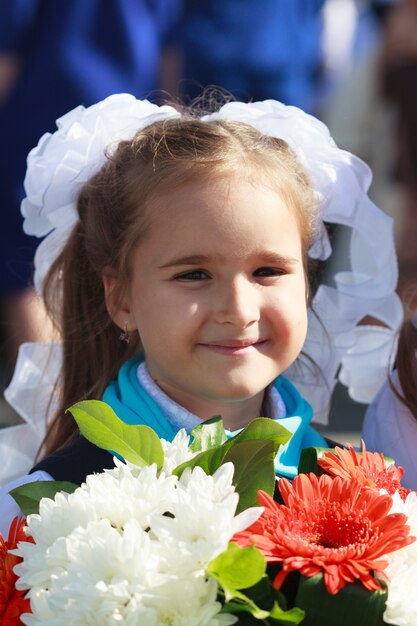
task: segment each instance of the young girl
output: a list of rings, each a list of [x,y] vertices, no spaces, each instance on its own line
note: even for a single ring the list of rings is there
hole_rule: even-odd
[[[199,118],[167,106],[161,107],[121,94],[87,109],[79,108],[58,121],[58,132],[44,136],[29,157],[23,211],[27,233],[47,236],[37,251],[35,283],[62,338],[62,362],[56,395],[57,406],[43,443],[43,458],[28,475],[2,488],[0,507],[3,522],[17,512],[7,491],[24,481],[54,478],[81,483],[87,474],[113,466],[112,455],[81,438],[67,407],[84,398],[103,398],[126,423],[146,423],[168,440],[181,428],[191,429],[202,420],[220,414],[231,434],[261,414],[280,421],[295,434],[276,459],[277,473],[294,477],[302,447],[326,442],[310,425],[313,410],[282,373],[289,372],[309,393],[319,412],[324,412],[344,351],[355,345],[355,324],[367,313],[392,307],[397,268],[391,266],[393,255],[390,221],[366,198],[369,171],[361,161],[337,149],[322,124],[299,110],[271,101],[256,104],[228,103],[214,114]],[[321,220],[348,223],[355,232],[351,245],[352,267],[334,274],[327,268],[327,283],[318,287],[313,301],[322,319],[306,314],[314,292],[309,282],[310,256],[327,259],[332,249]],[[28,395],[28,361],[20,363],[7,397],[17,406],[22,395],[27,407],[36,392]],[[322,371],[319,378],[309,362],[313,357]],[[297,358],[303,348],[307,357],[305,364]],[[380,240],[375,247],[374,232],[378,227]],[[55,352],[48,372],[60,358]],[[359,254],[366,245],[367,257]]]

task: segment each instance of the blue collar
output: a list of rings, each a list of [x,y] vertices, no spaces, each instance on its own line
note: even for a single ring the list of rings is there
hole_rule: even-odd
[[[129,424],[146,424],[155,430],[159,437],[171,441],[177,432],[155,400],[148,394],[139,382],[137,375],[137,368],[142,359],[140,355],[134,357],[125,363],[120,369],[117,381],[110,382],[103,395],[103,400],[111,406],[120,419]],[[302,448],[310,446],[326,446],[325,439],[310,426],[313,413],[311,405],[302,397],[291,383],[282,376],[275,380],[274,385],[280,394],[285,404],[287,411],[287,416],[276,420],[294,434],[286,445],[281,447],[275,461],[276,473],[293,478],[297,473],[299,459]]]

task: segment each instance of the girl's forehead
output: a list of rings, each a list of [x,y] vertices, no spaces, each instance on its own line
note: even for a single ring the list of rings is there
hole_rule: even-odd
[[[245,167],[242,173],[235,171],[217,174],[208,173],[204,176],[194,177],[179,184],[158,190],[149,200],[145,211],[149,227],[161,225],[165,221],[175,222],[184,215],[195,223],[217,225],[221,228],[247,220],[250,214],[259,221],[272,220],[276,225],[282,214],[282,207],[296,219],[300,230],[303,230],[300,208],[296,206],[296,201],[288,188],[282,187],[263,173],[248,172]],[[249,214],[243,210],[250,204]]]
[[[196,176],[172,186],[156,190],[148,204],[155,217],[160,212],[171,208],[180,211],[182,207],[192,204],[197,207],[210,210],[216,209],[220,205],[238,205],[249,190],[253,199],[267,195],[276,197],[277,202],[281,202],[283,198],[282,189],[265,175],[257,175],[250,173],[233,171],[225,173],[207,173],[203,176]]]
[[[161,194],[150,207],[151,217],[146,235],[142,240],[140,248],[148,250],[151,256],[170,253],[180,254],[183,249],[209,252],[216,249],[218,254],[223,253],[230,255],[242,253],[249,249],[265,249],[286,248],[293,244],[299,249],[301,237],[299,225],[293,210],[288,206],[280,194],[270,187],[236,177],[227,177],[214,180],[198,181],[181,186],[169,193]]]

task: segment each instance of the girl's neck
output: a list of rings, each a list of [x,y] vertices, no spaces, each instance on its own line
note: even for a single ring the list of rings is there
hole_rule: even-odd
[[[203,399],[199,399],[195,406],[189,404],[185,408],[202,419],[205,420],[216,415],[221,415],[225,429],[233,431],[243,428],[253,419],[260,416],[265,416],[263,409],[265,392],[263,391],[260,395],[240,401],[214,401]]]
[[[223,421],[224,427],[228,430],[232,431],[243,428],[253,419],[261,415],[264,395],[264,391],[260,395],[240,401],[226,401],[214,400],[203,398],[196,399],[190,398],[185,394],[181,397],[178,396],[173,399],[190,412],[203,420],[207,420],[216,415],[220,415]],[[162,390],[172,397],[167,389]]]
[[[221,416],[226,429],[232,431],[243,428],[253,419],[260,416],[269,416],[269,412],[267,409],[268,402],[264,402],[265,390],[253,397],[238,401],[222,400],[199,397],[197,398],[182,390],[172,388],[167,384],[162,384],[156,379],[152,377],[147,369],[145,364],[143,364],[146,373],[144,383],[148,379],[169,399],[191,414],[203,420],[207,420],[217,415]],[[148,389],[152,394],[152,390]]]

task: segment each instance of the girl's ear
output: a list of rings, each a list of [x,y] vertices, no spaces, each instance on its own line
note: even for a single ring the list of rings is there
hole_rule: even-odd
[[[116,325],[125,332],[136,329],[131,311],[129,298],[117,272],[112,267],[105,267],[102,273],[102,279],[105,296],[105,302],[108,314]]]

